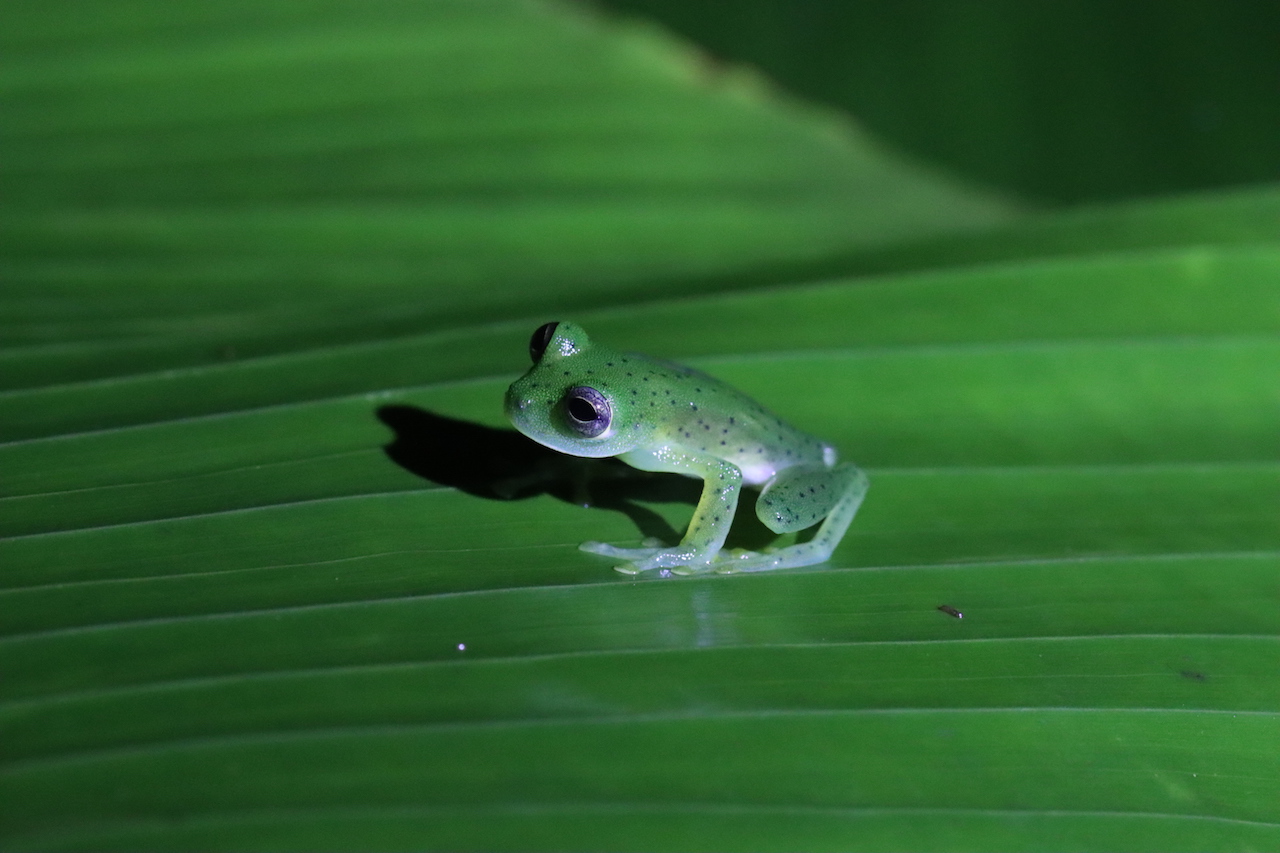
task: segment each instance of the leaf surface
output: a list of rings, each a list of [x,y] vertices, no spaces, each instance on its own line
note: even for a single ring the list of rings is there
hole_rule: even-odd
[[[791,102],[747,74],[713,71],[666,34],[556,5],[524,3],[229,3],[206,7],[102,0],[61,18],[21,1],[0,11],[4,249],[0,275],[0,846],[18,849],[799,849],[1260,849],[1280,845],[1280,608],[1280,289],[1274,188],[1036,217],[903,163],[833,117]],[[771,574],[666,580],[622,578],[577,543],[679,537],[698,485],[545,453],[504,425],[501,394],[525,364],[529,332],[553,317],[571,317],[609,345],[687,361],[741,388],[867,468],[873,482],[866,504],[828,566]],[[769,534],[744,511],[730,544],[766,545]]]

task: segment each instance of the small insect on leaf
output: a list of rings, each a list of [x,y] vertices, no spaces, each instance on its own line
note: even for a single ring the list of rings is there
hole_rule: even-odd
[[[963,619],[963,613],[950,605],[943,604],[935,608],[938,610],[957,619]]]

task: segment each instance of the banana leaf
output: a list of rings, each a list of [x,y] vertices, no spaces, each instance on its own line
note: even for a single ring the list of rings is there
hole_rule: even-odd
[[[570,5],[499,0],[365,3],[274,0],[199,5],[93,0],[62,16],[25,0],[0,8],[0,234],[0,845],[5,849],[1275,849],[1280,839],[1280,190],[1267,186],[1053,213],[944,177],[877,144],[849,119],[790,98],[750,71],[719,66],[658,28]],[[680,538],[698,484],[555,455],[519,436],[502,419],[502,392],[526,366],[529,333],[552,319],[572,319],[608,345],[688,362],[740,388],[866,468],[873,486],[830,563],[798,571],[685,578],[623,577],[577,543]],[[743,511],[729,544],[762,547],[772,536]]]

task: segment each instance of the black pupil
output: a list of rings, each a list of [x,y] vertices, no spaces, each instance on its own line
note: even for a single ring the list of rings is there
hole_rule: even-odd
[[[534,363],[539,362],[552,338],[558,325],[558,322],[551,322],[543,325],[536,330],[531,337],[529,346],[531,358]]]
[[[591,403],[584,399],[575,397],[570,400],[568,404],[568,410],[571,417],[580,422],[590,422],[596,420],[598,417],[597,411]]]
[[[576,386],[566,391],[564,402],[567,425],[575,432],[585,438],[597,438],[608,431],[612,416],[611,406],[608,398],[594,388],[587,386]]]

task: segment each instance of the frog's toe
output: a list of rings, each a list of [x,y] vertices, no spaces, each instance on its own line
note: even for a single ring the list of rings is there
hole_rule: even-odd
[[[657,547],[635,548],[622,548],[605,543],[590,541],[580,544],[580,550],[613,558],[631,561],[641,561],[652,557],[663,550]]]
[[[769,549],[762,553],[756,554],[747,559],[741,560],[729,567],[727,571],[738,572],[759,572],[777,569],[794,567],[797,563],[787,560],[786,555],[777,549]]]
[[[704,574],[710,572],[714,568],[712,564],[687,564],[671,567],[668,571],[672,574],[683,576],[690,576]]]
[[[659,577],[668,578],[674,575],[691,575],[706,571],[705,567],[692,567],[686,566],[671,568],[660,565],[652,565],[643,561],[638,563],[631,563],[623,565],[614,566],[614,570],[622,575],[633,576],[648,572],[656,572]]]
[[[621,548],[601,542],[586,542],[579,546],[581,550],[626,561],[626,565],[614,566],[618,572],[629,575],[654,570],[662,570],[665,577],[673,574],[686,575],[706,573],[715,570],[724,557],[709,556],[702,550],[686,547]]]

